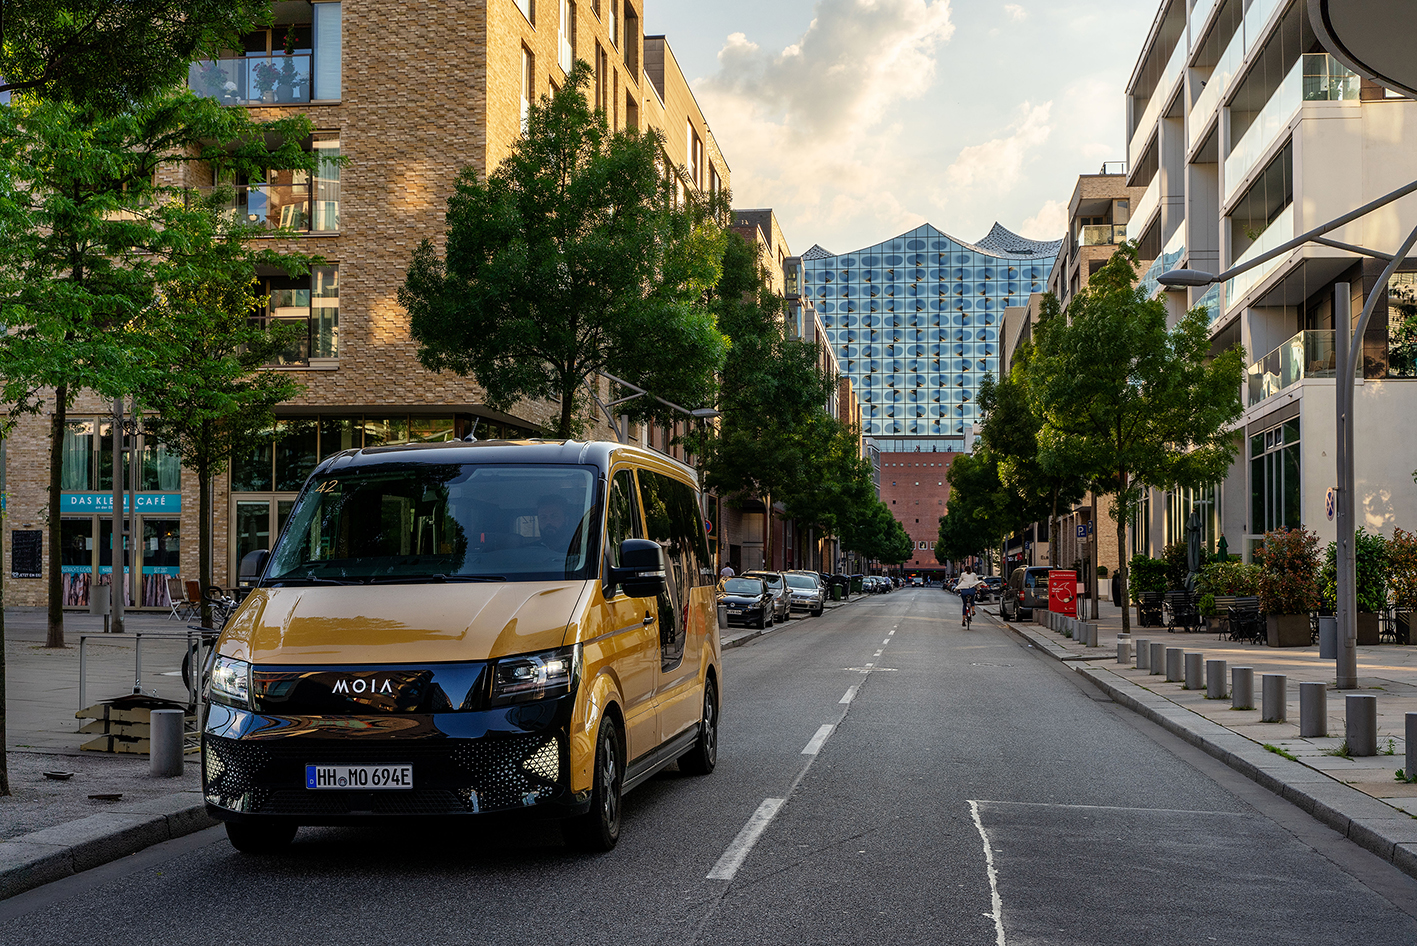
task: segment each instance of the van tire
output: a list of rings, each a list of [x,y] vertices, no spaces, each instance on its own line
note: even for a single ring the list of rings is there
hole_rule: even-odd
[[[298,825],[280,822],[272,823],[243,823],[227,822],[225,826],[228,839],[232,846],[244,854],[277,854],[287,849],[298,831]]]
[[[625,768],[624,742],[617,721],[611,716],[602,717],[597,740],[590,811],[562,823],[565,841],[571,846],[590,853],[608,852],[615,847],[620,834],[622,805],[622,791]]]
[[[710,774],[716,766],[718,742],[718,725],[719,717],[716,687],[712,680],[705,680],[704,704],[699,727],[698,737],[693,747],[678,759],[679,769],[685,774],[698,776]]]

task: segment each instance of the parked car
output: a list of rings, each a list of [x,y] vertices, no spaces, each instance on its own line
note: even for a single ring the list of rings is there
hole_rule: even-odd
[[[885,581],[877,576],[867,576],[863,581],[863,592],[871,594],[882,594],[886,592]]]
[[[1047,567],[1032,566],[1015,568],[1001,594],[1000,615],[1008,621],[1032,618],[1034,609],[1048,609],[1048,573],[1051,569]]]
[[[979,588],[977,596],[979,601],[992,600],[1000,600],[1005,583],[1003,576],[991,576],[983,577],[984,586]]]
[[[750,577],[762,579],[772,593],[774,601],[774,620],[789,621],[791,616],[791,594],[783,574],[775,572],[757,571],[744,572],[743,577]]]
[[[819,616],[823,613],[826,596],[826,586],[816,573],[801,571],[788,571],[784,577],[790,590],[793,609],[806,611],[813,616]]]
[[[765,581],[756,577],[733,577],[724,579],[719,585],[717,597],[719,604],[727,604],[727,621],[729,625],[738,624],[762,629],[773,624],[774,598]]]

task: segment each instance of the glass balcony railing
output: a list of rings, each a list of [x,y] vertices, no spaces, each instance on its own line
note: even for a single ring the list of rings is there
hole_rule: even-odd
[[[1226,201],[1230,199],[1245,177],[1287,127],[1290,120],[1303,102],[1318,101],[1357,100],[1359,95],[1359,78],[1328,54],[1302,54],[1225,160]]]
[[[1190,113],[1188,148],[1194,148],[1203,131],[1208,127],[1209,118],[1216,108],[1222,96],[1238,73],[1243,62],[1245,50],[1243,26],[1235,32],[1214,68]]]
[[[198,95],[215,99],[226,105],[272,105],[309,102],[311,98],[312,55],[308,53],[294,53],[227,59],[197,61],[189,65],[188,84]]]
[[[1160,174],[1156,173],[1141,197],[1137,201],[1132,211],[1128,226],[1129,230],[1139,236],[1143,235],[1160,203]]]
[[[1079,240],[1079,246],[1092,246],[1115,245],[1124,241],[1127,237],[1127,227],[1123,225],[1088,225],[1083,227]]]
[[[1160,275],[1176,268],[1185,254],[1185,228],[1183,223],[1176,230],[1158,257],[1150,265],[1141,278],[1140,285],[1145,289],[1146,298],[1152,298],[1160,288],[1159,279]]]
[[[1216,0],[1198,0],[1191,10],[1188,18],[1189,26],[1189,34],[1193,39],[1198,37],[1201,28],[1209,17],[1216,4]]]
[[[1151,131],[1160,116],[1160,111],[1169,100],[1186,60],[1186,44],[1183,39],[1179,39],[1172,53],[1140,119],[1137,124],[1129,146],[1130,167],[1136,167],[1139,163]]]
[[[1196,303],[1195,308],[1206,308],[1209,324],[1213,326],[1223,312],[1220,303],[1220,287],[1216,284],[1212,284]]]
[[[313,196],[308,181],[290,180],[296,176],[287,172],[272,182],[236,186],[229,208],[231,214],[248,225],[272,230],[283,229],[301,232],[334,232],[339,230],[338,182],[317,181]]]
[[[1275,8],[1281,5],[1281,0],[1253,0],[1243,19],[1243,29],[1246,39],[1246,49],[1247,55],[1264,33],[1264,28]]]
[[[1335,334],[1333,330],[1311,330],[1300,332],[1277,347],[1260,360],[1250,365],[1246,376],[1248,405],[1252,406],[1305,378],[1332,378],[1336,375]]]
[[[1240,265],[1286,243],[1294,237],[1294,205],[1290,203],[1252,244],[1235,261],[1232,266]],[[1228,311],[1283,260],[1277,257],[1265,263],[1226,281],[1224,310]]]

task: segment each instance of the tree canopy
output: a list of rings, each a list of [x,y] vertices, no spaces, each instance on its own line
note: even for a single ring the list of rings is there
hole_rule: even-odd
[[[559,401],[559,414],[549,425],[560,438],[574,435],[587,421],[585,385],[603,371],[690,407],[710,401],[716,373],[723,364],[728,346],[704,300],[721,275],[725,233],[707,205],[679,198],[676,171],[665,166],[662,136],[655,130],[610,132],[603,112],[592,112],[584,93],[592,77],[588,64],[578,62],[562,88],[529,108],[525,134],[499,168],[481,181],[473,167],[462,170],[448,203],[446,245],[442,252],[427,239],[415,251],[398,300],[409,311],[411,330],[426,368],[474,377],[492,406],[507,409],[524,398]],[[641,397],[627,409],[635,416],[664,416],[658,401]]]

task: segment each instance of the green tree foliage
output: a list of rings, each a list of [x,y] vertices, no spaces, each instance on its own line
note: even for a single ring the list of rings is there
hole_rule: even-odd
[[[110,116],[69,103],[30,99],[1,111],[0,207],[4,208],[5,239],[0,244],[0,319],[13,330],[0,341],[0,374],[11,417],[52,407],[49,509],[59,509],[63,438],[68,407],[82,389],[113,399],[138,389],[160,366],[148,358],[143,339],[133,330],[134,320],[157,300],[158,271],[187,238],[164,227],[160,207],[177,192],[159,182],[161,167],[196,161],[215,170],[253,173],[268,168],[312,168],[312,156],[300,148],[311,127],[302,116],[258,125],[241,109],[226,109],[183,90],[170,90]],[[63,646],[59,517],[49,517],[49,646]]]
[[[1044,423],[1038,439],[1043,454],[1078,456],[1087,469],[1097,471],[1095,486],[1099,492],[1112,495],[1118,547],[1125,548],[1125,529],[1143,489],[1201,488],[1226,474],[1238,448],[1229,426],[1242,414],[1239,393],[1244,363],[1243,349],[1236,347],[1212,356],[1206,310],[1193,310],[1168,329],[1166,306],[1137,286],[1137,247],[1124,243],[1064,312],[1039,321],[1031,382]],[[1122,591],[1126,595],[1126,566],[1121,569]],[[1123,611],[1123,629],[1129,628],[1128,612]]]
[[[133,393],[141,407],[158,415],[145,421],[145,428],[173,450],[197,477],[199,500],[199,580],[204,589],[213,583],[211,480],[226,469],[230,456],[248,447],[274,424],[273,407],[304,390],[290,375],[258,370],[306,333],[306,326],[277,323],[268,329],[250,320],[250,314],[266,304],[254,294],[258,265],[295,275],[308,272],[309,258],[279,252],[264,240],[258,249],[251,241],[260,231],[225,211],[232,196],[231,187],[222,187],[207,195],[169,201],[154,210],[154,219],[163,228],[169,252],[157,262],[153,276],[159,292],[133,325],[156,372],[144,372]],[[211,626],[210,604],[203,599],[202,624]]]
[[[1361,525],[1355,532],[1354,551],[1355,555],[1357,611],[1377,614],[1386,608],[1388,593],[1388,578],[1390,570],[1390,553],[1388,540],[1379,533],[1368,533]],[[1337,599],[1336,543],[1331,542],[1327,545],[1321,573],[1322,591],[1325,602],[1332,607]]]
[[[952,504],[946,515],[941,517],[935,552],[936,560],[943,564],[986,554],[987,548],[986,535],[980,531],[963,506],[955,508],[952,495]]]
[[[1268,615],[1307,614],[1321,605],[1321,590],[1319,579],[1318,535],[1307,530],[1293,529],[1266,533],[1263,545],[1255,552],[1262,569],[1259,585],[1262,610]]]
[[[1189,575],[1188,560],[1189,552],[1187,543],[1183,541],[1177,541],[1165,546],[1162,551],[1162,559],[1166,565],[1167,590],[1181,590],[1185,588],[1187,579]]]
[[[426,367],[472,377],[485,389],[488,403],[505,410],[526,397],[559,400],[559,415],[550,425],[560,437],[572,437],[585,422],[583,386],[601,370],[690,406],[708,402],[728,348],[704,300],[719,278],[725,234],[706,206],[677,200],[675,177],[664,172],[662,135],[655,131],[609,131],[604,113],[591,111],[584,94],[592,76],[588,65],[578,61],[564,87],[530,108],[526,131],[507,160],[484,181],[469,167],[459,175],[446,215],[447,239],[443,254],[427,239],[415,251],[398,299],[409,311],[412,336],[420,343],[419,358]],[[632,403],[638,416],[660,415],[658,403],[646,398]]]
[[[1398,608],[1404,610],[1417,610],[1417,535],[1397,527],[1388,541],[1388,582],[1392,588],[1394,601]]]
[[[110,114],[130,109],[132,103],[182,83],[191,60],[217,56],[223,48],[241,48],[241,35],[270,20],[270,0],[5,0],[0,10],[0,92],[22,93],[29,98],[71,103]]]
[[[1133,555],[1128,565],[1128,571],[1132,578],[1130,590],[1132,600],[1137,601],[1142,592],[1166,592],[1168,585],[1168,567],[1166,561],[1159,559],[1154,559],[1142,554]]]

